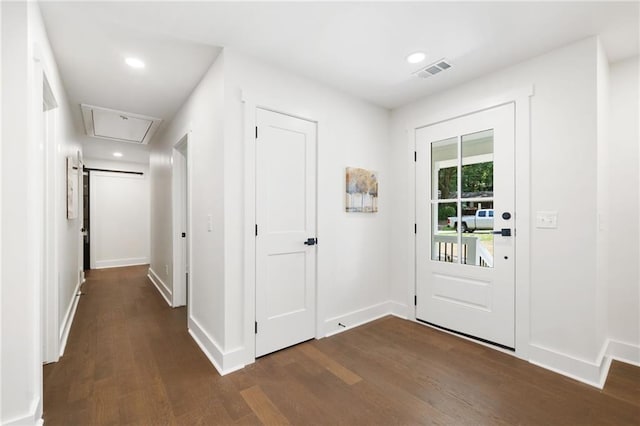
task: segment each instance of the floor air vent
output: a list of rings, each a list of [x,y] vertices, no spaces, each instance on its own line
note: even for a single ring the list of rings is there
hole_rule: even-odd
[[[437,74],[448,69],[452,67],[452,65],[444,59],[435,62],[413,73],[416,76],[420,78],[427,78]]]

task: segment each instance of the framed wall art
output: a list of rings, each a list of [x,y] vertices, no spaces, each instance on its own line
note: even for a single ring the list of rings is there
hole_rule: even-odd
[[[78,218],[78,202],[79,198],[78,187],[79,180],[78,167],[72,156],[66,157],[67,175],[67,219],[71,220]]]
[[[346,191],[345,195],[346,199],[346,212],[351,212],[374,213],[378,211],[378,176],[377,172],[361,168],[347,167],[345,175],[346,187]]]

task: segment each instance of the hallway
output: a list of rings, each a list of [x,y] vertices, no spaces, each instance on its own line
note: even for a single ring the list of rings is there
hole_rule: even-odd
[[[46,425],[173,424],[493,424],[637,424],[640,420],[640,369],[615,362],[603,392],[512,357],[408,321],[388,317],[329,338],[305,343],[260,359],[243,370],[221,377],[187,334],[185,308],[170,309],[146,277],[147,266],[89,271],[65,355],[61,361],[44,367],[44,419]]]

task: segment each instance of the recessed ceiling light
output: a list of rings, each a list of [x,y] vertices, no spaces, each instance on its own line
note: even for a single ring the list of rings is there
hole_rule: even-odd
[[[129,57],[125,59],[125,63],[131,67],[133,68],[140,69],[145,67],[145,63],[141,60],[137,58],[131,57]]]
[[[115,157],[122,157],[123,155],[122,153],[118,152],[114,152],[113,155]]]
[[[419,63],[425,60],[426,56],[426,54],[422,52],[416,52],[409,55],[408,55],[406,59],[408,63],[413,64]]]

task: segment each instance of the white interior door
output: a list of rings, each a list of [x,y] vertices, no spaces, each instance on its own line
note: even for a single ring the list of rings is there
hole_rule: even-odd
[[[90,248],[91,268],[95,269],[145,264],[149,263],[150,239],[149,211],[150,205],[148,179],[143,175],[127,173],[103,171],[90,171],[90,221],[91,231]]]
[[[261,356],[315,337],[316,191],[316,125],[312,122],[257,108],[256,170],[256,356]]]
[[[173,274],[174,289],[172,302],[174,307],[189,305],[189,268],[190,230],[189,223],[190,211],[189,188],[189,136],[185,135],[176,146],[173,152],[173,174],[172,178],[173,192],[174,229],[173,238],[173,263],[174,267]]]
[[[188,143],[185,143],[181,150],[184,157],[182,176],[182,189],[183,193],[182,202],[182,225],[183,233],[181,234],[182,244],[182,264],[184,281],[183,288],[183,300],[185,304],[189,304],[190,254],[190,239],[191,235],[190,226],[190,196],[189,163]]]
[[[514,105],[509,104],[416,130],[416,317],[421,321],[505,347],[514,349],[515,343],[515,285],[514,174]]]

